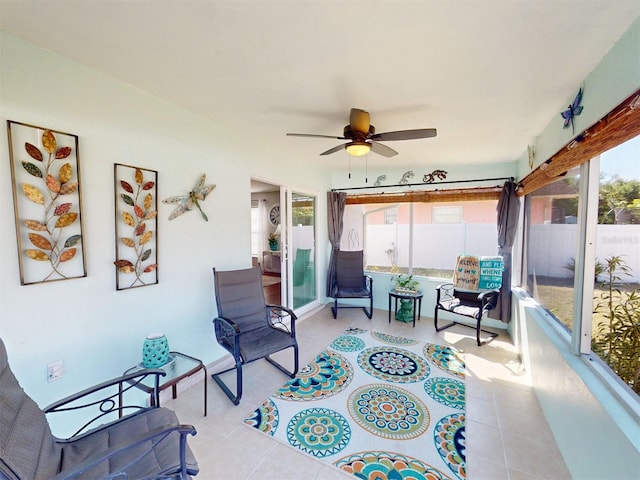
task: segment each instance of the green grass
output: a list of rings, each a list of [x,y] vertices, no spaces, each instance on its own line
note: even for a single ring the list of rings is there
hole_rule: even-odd
[[[544,284],[538,283],[537,287],[538,291],[538,297],[536,300],[540,303],[558,319],[567,329],[572,330],[573,312],[573,286],[560,285],[556,281],[555,283],[549,284]],[[594,291],[593,308],[600,301],[601,295],[608,289],[600,284],[596,284]],[[592,336],[595,338],[598,323],[604,319],[601,314],[593,314],[592,325]],[[617,287],[624,291],[628,291],[638,289],[640,285],[636,284],[625,284]]]

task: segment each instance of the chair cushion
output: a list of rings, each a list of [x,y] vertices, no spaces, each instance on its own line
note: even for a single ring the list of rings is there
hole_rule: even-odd
[[[242,332],[248,332],[265,325],[268,321],[267,311],[265,307],[265,301],[261,271],[257,268],[228,271],[218,271],[214,269],[217,310],[219,316],[230,319],[239,326]]]
[[[457,297],[449,300],[443,300],[439,302],[438,306],[443,309],[457,314],[476,319],[478,319],[482,311],[477,305],[477,301],[475,305],[469,305],[468,303],[460,301]]]
[[[371,295],[369,291],[360,285],[359,287],[345,287],[339,286],[336,293],[336,297],[341,298],[358,298],[362,297],[367,298]]]
[[[255,330],[248,334],[240,336],[240,349],[242,357],[245,363],[258,359],[279,351],[296,345],[296,340],[287,332],[270,326],[266,326],[258,330]]]
[[[363,288],[364,282],[363,255],[363,251],[338,251],[336,261],[336,281],[338,289],[345,288]]]
[[[129,444],[132,439],[157,428],[167,425],[177,425],[179,422],[174,412],[164,408],[153,408],[128,417],[107,429],[102,429],[63,446],[63,457],[62,471],[71,468],[93,455],[115,446]],[[81,480],[93,480],[121,471],[125,471],[129,478],[144,478],[148,476],[173,472],[179,469],[180,463],[179,454],[179,433],[175,430],[140,461],[135,462],[133,466],[125,468],[130,462],[151,449],[151,441],[145,442],[114,457],[108,462],[103,462],[98,466],[77,478]],[[195,458],[187,445],[186,458],[191,469],[197,470]]]

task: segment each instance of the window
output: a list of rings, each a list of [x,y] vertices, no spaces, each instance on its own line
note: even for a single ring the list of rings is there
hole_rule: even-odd
[[[482,255],[496,255],[497,251],[497,200],[482,200],[433,203],[411,202],[396,204],[358,204],[346,206],[343,232],[358,232],[363,241],[363,248],[365,255],[366,270],[376,272],[406,273],[443,278],[452,278],[455,261],[458,254],[463,253]],[[391,216],[395,216],[395,223],[386,223]],[[345,233],[341,242],[347,242]]]
[[[640,394],[640,379],[637,374],[640,367],[640,333],[637,327],[640,322],[640,136],[607,151],[560,177],[556,181],[530,193],[525,199],[526,215],[526,289],[570,334],[574,353],[597,354],[623,382],[636,392]]]
[[[259,204],[259,200],[251,200],[251,253],[254,257],[259,255],[262,249],[260,248],[261,242],[261,220]]]
[[[600,177],[597,213],[594,304],[591,328],[591,349],[628,385],[636,392],[640,394],[640,332],[638,328],[640,322],[640,136],[600,155]]]
[[[576,222],[578,214],[579,182],[579,167],[566,175],[528,195],[525,200],[525,212],[527,224],[526,250],[527,254],[527,291],[544,307],[568,330],[572,329],[574,309],[573,301],[574,291],[574,277],[576,254],[578,247],[578,226]]]
[[[432,209],[432,223],[436,224],[451,223],[461,223],[463,220],[463,206],[434,206]]]
[[[397,223],[398,213],[396,206],[391,208],[388,208],[384,210],[384,221],[386,225],[391,225]]]

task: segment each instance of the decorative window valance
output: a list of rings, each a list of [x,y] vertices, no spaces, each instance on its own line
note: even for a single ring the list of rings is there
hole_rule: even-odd
[[[498,200],[503,187],[501,186],[463,188],[440,190],[418,191],[385,193],[363,194],[348,194],[346,200],[346,204],[398,203],[415,202],[431,203],[436,202],[472,201],[489,200]]]

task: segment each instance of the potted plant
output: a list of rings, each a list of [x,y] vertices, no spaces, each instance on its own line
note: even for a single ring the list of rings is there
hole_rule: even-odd
[[[395,292],[402,294],[417,294],[419,282],[413,278],[413,275],[401,274],[394,278],[395,282]],[[395,316],[396,319],[403,322],[410,322],[413,318],[413,300],[410,298],[400,298],[400,307]]]
[[[418,289],[419,282],[417,280],[413,279],[413,275],[401,274],[395,277],[395,291],[403,293],[416,293]]]
[[[274,232],[273,232],[268,236],[268,241],[269,247],[271,251],[276,251],[278,250],[279,236]]]

